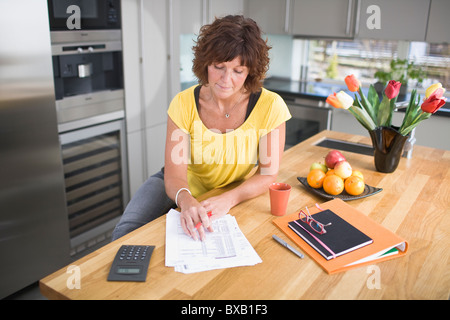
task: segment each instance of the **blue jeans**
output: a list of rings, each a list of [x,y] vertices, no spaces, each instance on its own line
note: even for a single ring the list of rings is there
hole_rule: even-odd
[[[165,214],[172,208],[176,208],[175,202],[166,195],[164,183],[164,170],[162,170],[148,178],[146,182],[141,186],[128,204],[120,220],[113,231],[112,238],[113,241],[155,219]]]

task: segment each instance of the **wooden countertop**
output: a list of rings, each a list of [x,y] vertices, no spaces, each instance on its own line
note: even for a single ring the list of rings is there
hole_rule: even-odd
[[[189,275],[175,272],[173,268],[165,267],[165,216],[160,218],[71,264],[79,267],[81,288],[68,288],[72,274],[67,266],[41,280],[40,287],[42,294],[51,299],[263,299],[449,299],[450,287],[449,259],[450,229],[450,151],[415,146],[411,160],[402,158],[397,170],[391,174],[385,174],[374,171],[373,157],[342,151],[354,169],[359,169],[364,175],[367,184],[383,188],[382,192],[373,196],[348,203],[409,242],[408,254],[404,257],[376,264],[380,270],[381,289],[369,288],[368,283],[371,272],[366,266],[341,273],[329,275],[309,257],[299,258],[272,240],[272,233],[277,235],[295,247],[294,243],[272,223],[273,217],[270,213],[268,192],[256,198],[243,203],[231,210],[244,234],[260,256],[263,262],[255,266],[208,271]],[[311,163],[323,159],[329,149],[312,145],[325,137],[369,144],[370,138],[329,131],[324,131],[286,151],[284,155],[278,181],[293,185],[288,207],[288,212],[326,201],[308,192],[297,180],[297,176],[306,176]],[[106,281],[112,261],[121,244],[148,244],[156,246],[151,260],[146,282],[140,283]],[[213,194],[221,191],[214,190]]]

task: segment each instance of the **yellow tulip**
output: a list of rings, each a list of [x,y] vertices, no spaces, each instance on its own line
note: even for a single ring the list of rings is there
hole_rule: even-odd
[[[430,97],[433,93],[436,90],[440,88],[441,88],[444,90],[443,94],[445,91],[445,89],[443,88],[441,83],[435,83],[427,88],[425,93],[426,99]]]

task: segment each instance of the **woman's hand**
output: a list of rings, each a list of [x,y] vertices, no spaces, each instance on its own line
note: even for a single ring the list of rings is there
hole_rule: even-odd
[[[180,218],[182,227],[184,232],[195,240],[197,241],[199,236],[202,241],[205,239],[205,227],[209,232],[213,232],[210,218],[208,216],[208,212],[195,198],[191,197],[183,202],[181,209],[181,213]],[[198,228],[195,227],[199,224]]]
[[[220,195],[209,198],[205,200],[200,203],[206,210],[207,212],[211,212],[212,216],[212,219],[216,219],[226,215],[230,210],[233,206],[231,196],[227,193],[225,193]]]
[[[181,224],[184,232],[195,240],[198,240],[197,231],[201,240],[204,240],[205,234],[205,229],[210,232],[214,231],[211,224],[212,220],[217,219],[227,214],[232,207],[232,200],[229,193],[225,193],[218,196],[214,196],[199,203],[193,197],[188,205],[184,204],[181,213]],[[209,212],[212,217],[207,217]],[[194,227],[200,224],[198,228]]]

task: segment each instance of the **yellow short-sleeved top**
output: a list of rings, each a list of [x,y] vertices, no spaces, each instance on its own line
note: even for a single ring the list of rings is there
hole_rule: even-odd
[[[168,109],[168,115],[172,120],[183,132],[188,134],[190,139],[190,157],[187,172],[187,180],[192,194],[196,197],[214,188],[221,187],[244,178],[253,168],[257,164],[259,156],[259,139],[292,117],[283,99],[277,94],[263,88],[257,101],[244,123],[238,128],[230,132],[222,133],[212,128],[208,129],[203,123],[199,116],[194,93],[197,84],[181,92],[174,97]],[[174,141],[179,141],[180,135],[176,133],[172,136]],[[174,152],[174,157],[179,153]]]

